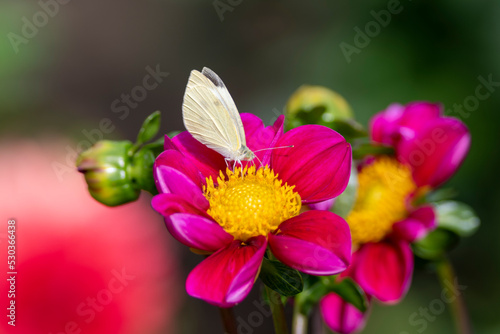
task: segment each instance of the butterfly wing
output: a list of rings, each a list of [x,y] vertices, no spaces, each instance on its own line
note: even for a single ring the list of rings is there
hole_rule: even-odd
[[[246,147],[246,143],[244,131],[241,119],[233,100],[221,79],[211,69],[205,68],[201,72],[193,70],[190,75],[183,102],[183,118],[185,127],[198,141],[229,159],[234,160],[238,155],[241,148]]]

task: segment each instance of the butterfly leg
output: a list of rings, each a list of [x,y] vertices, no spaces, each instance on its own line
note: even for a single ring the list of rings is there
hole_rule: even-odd
[[[234,159],[233,168],[233,172],[235,172],[236,165],[237,161],[235,160]]]

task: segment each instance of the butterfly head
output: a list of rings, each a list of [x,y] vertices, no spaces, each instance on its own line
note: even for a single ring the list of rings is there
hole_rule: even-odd
[[[253,151],[251,151],[248,147],[244,146],[243,146],[238,150],[239,156],[234,160],[247,161],[252,161],[256,156]]]

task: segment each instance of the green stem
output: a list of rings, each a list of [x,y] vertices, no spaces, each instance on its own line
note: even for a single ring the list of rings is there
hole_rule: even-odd
[[[220,313],[224,329],[224,333],[227,334],[237,334],[237,328],[234,316],[233,309],[231,308],[219,308]]]
[[[275,334],[288,334],[288,330],[285,316],[284,307],[279,293],[273,290],[266,286],[265,286],[273,319],[275,331]]]
[[[294,305],[293,315],[292,328],[292,333],[295,334],[307,334],[308,324],[308,317],[302,313],[300,311],[300,305],[301,304],[296,301]]]
[[[461,291],[465,288],[458,285],[457,278],[451,263],[445,256],[440,260],[436,261],[437,270],[437,274],[441,285],[444,290],[449,291],[448,295],[452,295],[447,298],[450,304],[450,311],[458,334],[471,334],[472,332],[466,306]]]

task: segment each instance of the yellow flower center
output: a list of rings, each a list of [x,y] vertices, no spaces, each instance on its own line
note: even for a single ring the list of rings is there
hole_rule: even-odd
[[[244,167],[243,171],[239,167],[233,172],[227,169],[227,179],[221,171],[217,181],[218,185],[214,185],[212,178],[207,178],[207,184],[204,188],[204,194],[210,203],[210,207],[207,212],[217,221],[224,230],[232,235],[237,239],[243,241],[255,236],[262,235],[266,236],[270,232],[275,231],[282,222],[299,214],[301,207],[301,199],[299,194],[293,190],[295,186],[283,185],[273,171],[267,167],[257,169],[253,166],[248,168]]]
[[[406,201],[408,195],[415,191],[417,188],[414,182],[409,168],[399,163],[396,159],[388,157],[380,157],[373,163],[363,168],[358,176],[359,185],[357,198],[352,211],[349,214],[346,219],[350,227],[353,245],[356,247],[363,243],[381,241],[391,230],[393,224],[405,218],[407,214]]]

